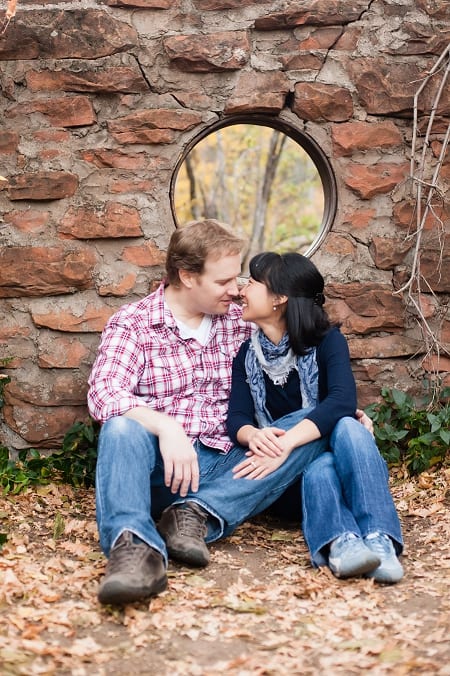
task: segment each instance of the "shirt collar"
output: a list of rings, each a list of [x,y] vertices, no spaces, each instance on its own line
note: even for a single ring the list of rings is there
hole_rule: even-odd
[[[166,284],[164,279],[154,293],[153,298],[154,304],[152,316],[152,322],[153,326],[159,326],[164,325],[172,328],[176,328],[176,322],[170,309],[166,303],[165,304],[164,291]]]

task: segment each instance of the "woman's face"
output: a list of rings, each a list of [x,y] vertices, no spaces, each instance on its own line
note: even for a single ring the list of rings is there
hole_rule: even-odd
[[[266,286],[263,282],[258,282],[250,277],[246,285],[240,291],[240,295],[242,299],[242,315],[244,320],[253,322],[257,324],[263,323],[272,317],[274,313],[275,296]]]

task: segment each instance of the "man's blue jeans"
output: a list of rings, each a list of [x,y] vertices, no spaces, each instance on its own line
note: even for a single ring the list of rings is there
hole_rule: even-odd
[[[313,564],[318,566],[327,564],[326,551],[322,549],[346,530],[362,537],[371,532],[378,531],[389,535],[393,540],[397,554],[401,553],[403,545],[400,523],[388,485],[388,472],[386,464],[379,452],[372,435],[355,419],[347,417],[340,420],[335,427],[330,437],[330,447],[332,452],[323,454],[308,466],[304,473],[302,483],[303,521],[302,526],[305,539],[311,554]]]
[[[246,519],[262,511],[276,500],[286,488],[298,479],[306,467],[329,446],[325,437],[294,450],[280,468],[261,480],[235,479],[232,470],[245,456],[247,449],[235,446],[228,454],[223,454],[200,443],[195,444],[198,455],[200,470],[200,487],[198,493],[190,493],[184,498],[172,493],[164,485],[163,461],[159,449],[158,439],[137,422],[122,416],[109,419],[102,427],[99,439],[96,484],[97,520],[101,546],[106,555],[124,530],[129,530],[167,558],[165,543],[157,531],[154,521],[169,504],[194,500],[209,512],[207,543],[228,535]],[[302,410],[286,416],[273,424],[287,430],[304,418],[308,411]]]

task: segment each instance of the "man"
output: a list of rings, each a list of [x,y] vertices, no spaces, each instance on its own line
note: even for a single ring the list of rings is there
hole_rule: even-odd
[[[166,569],[168,555],[191,565],[202,566],[208,564],[209,554],[205,543],[227,535],[246,519],[268,507],[299,477],[306,466],[326,448],[326,440],[322,439],[303,445],[300,453],[293,453],[281,468],[259,481],[236,477],[233,468],[246,459],[246,449],[233,447],[225,431],[232,361],[241,343],[250,335],[252,327],[241,320],[241,310],[232,300],[238,293],[236,279],[240,272],[243,241],[214,219],[191,223],[173,232],[167,252],[166,278],[158,290],[141,300],[124,306],[107,322],[89,380],[88,405],[93,418],[103,423],[99,440],[96,485],[97,518],[101,547],[109,559],[99,590],[100,603],[122,604],[145,598],[163,591],[167,584]]]

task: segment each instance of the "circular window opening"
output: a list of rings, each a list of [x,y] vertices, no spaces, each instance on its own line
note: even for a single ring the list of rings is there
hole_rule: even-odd
[[[228,224],[234,231],[248,240],[249,244],[245,255],[244,264],[255,254],[266,249],[279,252],[296,251],[309,256],[317,249],[332,224],[336,209],[336,186],[333,172],[324,153],[312,138],[281,121],[251,116],[230,119],[213,125],[193,139],[180,158],[172,178],[171,203],[176,224],[203,218],[214,218]]]

